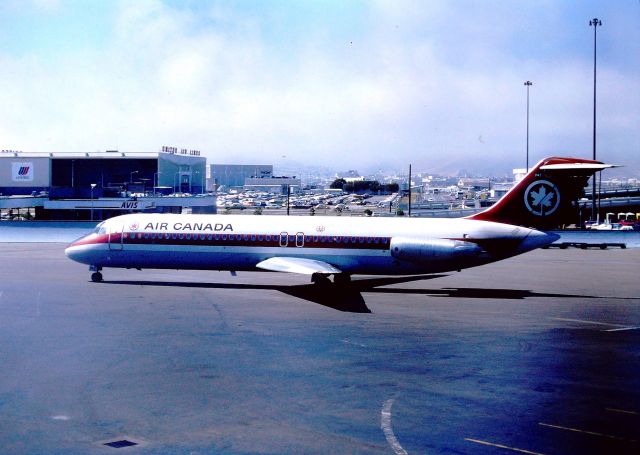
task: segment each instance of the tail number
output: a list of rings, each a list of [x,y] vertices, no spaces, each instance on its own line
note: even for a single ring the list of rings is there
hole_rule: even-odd
[[[532,214],[543,217],[548,216],[554,213],[558,207],[560,202],[560,193],[557,187],[551,182],[547,180],[537,180],[530,184],[527,188],[524,194],[524,200],[526,207]]]

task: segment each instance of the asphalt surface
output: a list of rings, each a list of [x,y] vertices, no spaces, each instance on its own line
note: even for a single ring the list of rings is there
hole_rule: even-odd
[[[322,291],[308,284],[305,276],[270,273],[241,273],[236,277],[220,272],[104,270],[105,283],[90,283],[88,269],[63,257],[64,244],[0,243],[0,453],[150,453],[300,453],[463,454],[536,453],[541,454],[640,453],[640,250],[540,250],[502,262],[438,278],[408,281],[364,279],[347,288]],[[137,444],[116,449],[104,444],[125,441]]]

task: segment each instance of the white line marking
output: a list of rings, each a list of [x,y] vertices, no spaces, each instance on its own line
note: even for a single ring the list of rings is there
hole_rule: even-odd
[[[475,443],[488,446],[499,448],[532,455],[545,455],[543,454],[513,447],[505,446],[507,445],[498,444],[480,440],[469,438],[464,438],[464,440]]]
[[[606,410],[612,412],[628,414],[633,415],[640,415],[640,413],[639,413],[635,411],[625,410],[613,408],[606,408]]]
[[[349,344],[361,347],[367,347],[366,345],[359,343],[353,342],[347,339],[343,339],[340,341],[346,344]]]
[[[634,326],[630,327],[620,327],[620,328],[601,330],[604,332],[614,332],[631,330],[635,330],[640,329],[640,326]]]
[[[608,323],[595,321],[576,319],[566,318],[549,318],[552,320],[581,323],[585,324],[600,325],[614,327],[626,328],[627,326],[625,325],[612,323]]]
[[[402,448],[394,434],[391,425],[391,408],[394,402],[394,399],[388,399],[383,405],[381,412],[381,428],[390,446],[396,455],[408,455],[407,451]]]
[[[70,419],[69,416],[63,415],[53,415],[55,416],[51,416],[51,418],[52,420],[67,421]]]
[[[540,426],[548,427],[558,429],[575,432],[597,436],[606,438],[616,440],[634,443],[637,441],[635,440],[629,439],[617,436],[611,435],[585,430],[578,429],[556,425],[539,422]]]

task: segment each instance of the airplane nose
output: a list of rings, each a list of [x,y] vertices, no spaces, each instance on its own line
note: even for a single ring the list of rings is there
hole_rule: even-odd
[[[77,247],[74,246],[74,244],[70,244],[65,250],[65,254],[69,259],[76,260],[78,255]]]
[[[84,243],[85,237],[83,237],[71,243],[65,250],[65,255],[70,259],[80,263],[87,263],[87,254],[88,252]]]

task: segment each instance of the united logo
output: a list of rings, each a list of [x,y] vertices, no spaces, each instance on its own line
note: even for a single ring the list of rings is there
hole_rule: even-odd
[[[557,188],[552,182],[545,180],[537,180],[528,186],[524,194],[524,201],[527,208],[532,214],[543,217],[548,216],[554,213],[558,207],[560,202],[560,193]]]
[[[129,229],[132,231],[138,230],[139,226],[140,225],[136,222],[131,224],[130,223]]]

